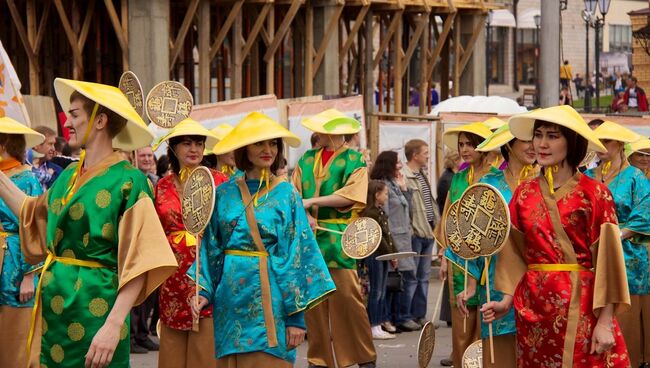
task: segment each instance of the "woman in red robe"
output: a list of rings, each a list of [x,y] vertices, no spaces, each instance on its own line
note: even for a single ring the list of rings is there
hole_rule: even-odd
[[[512,225],[509,242],[503,247],[496,273],[496,288],[506,294],[502,301],[486,303],[482,308],[485,322],[490,322],[506,313],[514,303],[517,329],[517,363],[519,367],[629,367],[630,363],[625,343],[615,316],[630,306],[630,299],[615,206],[611,194],[605,185],[583,175],[577,169],[588,148],[601,152],[605,149],[578,113],[569,106],[558,106],[515,116],[509,122],[511,131],[517,139],[532,140],[542,172],[539,177],[523,182],[516,190],[510,203]]]
[[[193,331],[193,323],[192,310],[188,300],[195,295],[195,283],[186,274],[196,257],[197,238],[187,232],[182,220],[181,202],[184,180],[191,171],[201,164],[205,146],[213,147],[217,142],[217,137],[193,119],[186,119],[173,128],[160,141],[168,141],[168,154],[173,173],[160,179],[155,188],[155,207],[172,250],[179,264],[178,270],[162,284],[159,291],[161,331],[160,338],[159,368],[216,367],[212,315],[212,308],[207,308],[202,311],[198,325],[198,331]],[[226,181],[227,177],[223,174],[212,170],[214,182],[218,185]]]

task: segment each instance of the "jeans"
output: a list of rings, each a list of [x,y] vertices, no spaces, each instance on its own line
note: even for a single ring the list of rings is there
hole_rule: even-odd
[[[371,326],[377,326],[386,320],[385,306],[386,300],[386,287],[389,264],[388,261],[376,261],[374,254],[365,260],[368,271],[369,283],[369,288],[367,308],[369,319]]]
[[[432,267],[431,268],[432,257],[422,257],[420,258],[416,258],[416,280],[417,284],[415,290],[412,302],[411,311],[412,316],[416,319],[426,318],[428,290]],[[412,247],[413,251],[421,255],[431,255],[433,250],[434,241],[431,239],[414,236],[412,239]]]
[[[403,291],[397,294],[397,314],[395,319],[397,324],[401,324],[413,319],[411,311],[414,296],[416,291],[417,283],[416,275],[415,271],[401,271],[403,279]]]

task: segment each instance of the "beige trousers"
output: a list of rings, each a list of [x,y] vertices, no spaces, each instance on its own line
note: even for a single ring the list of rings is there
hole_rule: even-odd
[[[631,299],[631,308],[616,317],[620,325],[627,347],[632,367],[638,367],[641,362],[650,362],[650,295],[630,295]]]
[[[493,346],[494,354],[494,364],[491,363],[489,339],[482,339],[483,355],[483,368],[517,368],[516,353],[516,338],[514,334],[509,335],[495,336],[493,338],[494,348]]]
[[[326,366],[330,368],[343,367],[375,361],[376,357],[368,316],[362,300],[360,285],[356,270],[340,269],[328,269],[337,288],[326,300],[307,312],[305,316],[308,338],[308,357],[309,363],[319,366]]]
[[[232,354],[217,360],[217,368],[261,368],[265,367],[282,368],[290,368],[294,366],[286,361],[269,354],[262,352],[254,352],[250,353]]]
[[[213,318],[201,318],[199,324],[199,332],[172,329],[161,322],[160,341],[160,347],[158,365],[159,368],[174,368],[217,367],[217,361],[215,356],[214,343]]]
[[[39,315],[34,335],[31,351],[31,356],[28,363],[26,347],[30,326],[32,308],[16,308],[8,306],[0,306],[0,367],[26,367],[33,368],[41,366],[39,361],[41,342],[41,320]]]

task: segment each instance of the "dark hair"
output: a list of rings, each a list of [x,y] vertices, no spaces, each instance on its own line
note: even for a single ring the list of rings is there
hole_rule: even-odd
[[[205,166],[212,169],[217,169],[218,159],[217,161],[217,156],[214,154],[210,154],[208,155],[204,155],[201,165]]]
[[[460,132],[458,137],[460,140],[460,136],[463,135],[468,139],[471,145],[475,148],[479,146],[485,139],[482,137],[476,134],[468,132]]]
[[[236,166],[239,170],[247,171],[253,168],[253,163],[248,159],[247,150],[247,146],[245,146],[235,150],[234,155]],[[270,168],[270,172],[274,173],[280,168],[282,163],[284,159],[283,150],[283,140],[280,138],[274,138],[277,144],[278,152],[273,163]]]
[[[61,154],[64,156],[70,157],[72,154],[72,149],[68,143],[66,141],[66,143],[63,147],[61,151]]]
[[[64,148],[67,144],[67,141],[62,137],[58,137],[57,135],[54,147],[57,152],[62,152]]]
[[[383,191],[386,187],[386,183],[381,180],[369,180],[368,185],[367,198],[366,205],[365,209],[371,209],[375,207],[376,193]]]
[[[8,155],[20,162],[23,163],[25,159],[26,141],[24,135],[12,134],[8,134],[0,133],[0,144],[7,151]]]
[[[558,124],[541,120],[536,120],[534,124],[533,133],[537,129],[542,127],[553,128],[557,128],[559,131],[565,138],[567,142],[567,151],[566,162],[575,170],[580,164],[586,155],[588,146],[588,142],[585,138],[568,128]]]
[[[169,164],[171,167],[173,172],[177,175],[180,173],[180,163],[173,149],[176,145],[182,142],[186,139],[198,143],[204,143],[206,139],[206,136],[196,135],[184,135],[170,138],[168,142],[167,155],[169,160]]]
[[[310,138],[311,146],[313,148],[315,148],[318,143],[319,145],[319,137],[317,133],[313,133]]]
[[[395,176],[395,170],[398,160],[398,156],[397,152],[393,151],[382,151],[377,157],[374,163],[372,170],[370,174],[370,179],[383,180],[392,180]]]
[[[504,161],[509,162],[509,158],[510,150],[512,147],[512,142],[514,142],[514,139],[509,142],[501,146],[500,149],[501,154],[504,159]]]
[[[164,177],[167,172],[169,169],[170,165],[170,161],[168,155],[162,155],[162,156],[158,158],[156,168],[156,175],[160,178]]]
[[[590,127],[595,125],[597,127],[603,124],[604,122],[604,120],[602,119],[597,119],[590,120],[588,124]]]
[[[410,161],[414,155],[419,153],[422,147],[425,147],[429,145],[423,140],[419,139],[412,139],[407,142],[404,149],[405,151],[405,155],[407,160]]]
[[[110,138],[113,138],[123,130],[127,123],[127,120],[120,115],[109,109],[99,104],[96,117],[97,116],[102,113],[107,116],[107,132]],[[92,113],[92,111],[96,102],[90,99],[75,90],[71,95],[69,102],[71,103],[77,100],[81,101],[85,112],[87,113],[89,120]]]

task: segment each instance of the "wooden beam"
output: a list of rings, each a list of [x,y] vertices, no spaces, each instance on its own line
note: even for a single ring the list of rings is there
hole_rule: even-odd
[[[443,30],[437,39],[437,43],[432,55],[428,63],[427,80],[431,79],[432,75],[435,65],[450,32],[455,18],[458,13],[450,13],[445,19],[443,25]]]
[[[128,44],[129,37],[128,20],[128,0],[121,0],[120,4],[121,8],[122,31],[124,37]],[[123,71],[129,70],[129,51],[122,51],[122,61]]]
[[[109,17],[113,26],[114,30],[123,53],[128,53],[128,39],[125,38],[120,20],[118,17],[116,10],[113,4],[112,0],[104,0],[105,5],[108,12]],[[125,18],[123,21],[128,22]]]
[[[28,39],[31,45],[32,49],[35,44],[37,36],[38,31],[36,26],[37,22],[35,0],[27,0],[27,27]],[[40,81],[39,74],[34,67],[34,66],[30,59],[29,64],[29,74],[30,90],[30,94],[35,95],[40,95]],[[34,54],[37,55],[38,53],[34,51]]]
[[[268,47],[270,43],[272,38],[275,33],[275,7],[271,6],[267,19],[268,35],[264,27],[261,30],[262,39]],[[275,91],[275,77],[274,73],[275,61],[275,57],[273,56],[267,61],[266,66],[266,94],[273,94]],[[267,37],[265,40],[265,34]]]
[[[83,60],[82,55],[78,47],[78,42],[76,34],[74,32],[66,14],[61,0],[53,0],[58,13],[60,18],[67,38],[71,47],[73,54],[73,58],[76,65],[78,68],[80,74],[83,70]],[[72,77],[81,77],[81,75],[76,75]]]
[[[243,15],[238,13],[234,22],[231,43],[231,73],[230,78],[231,82],[230,87],[230,99],[242,98],[242,90],[243,82],[242,84],[243,73],[241,53],[242,45]]]
[[[458,97],[460,88],[460,70],[461,48],[461,17],[456,17],[455,21],[454,30],[454,36],[453,40],[454,54],[453,77],[452,79],[453,83],[453,95]]]
[[[178,57],[179,56],[188,31],[191,24],[196,13],[200,0],[192,0],[188,8],[176,38],[173,44],[173,47],[170,54],[170,70],[173,68]],[[105,2],[111,2],[111,0],[105,0]]]
[[[314,80],[313,75],[314,31],[313,27],[314,25],[314,9],[309,3],[306,9],[305,32],[305,70],[305,87],[304,96],[313,96],[313,84]]]
[[[313,67],[312,77],[315,78],[317,73],[319,69],[323,58],[326,51],[332,35],[334,33],[326,30],[332,30],[338,26],[339,20],[344,8],[344,5],[337,5],[337,9],[328,23],[323,39],[322,39],[317,53],[316,54]]]
[[[241,61],[245,60],[249,53],[253,45],[257,40],[257,36],[263,27],[266,20],[268,14],[270,10],[274,5],[273,3],[266,3],[263,7],[256,20],[248,36],[248,38],[243,48],[241,56]]]
[[[387,31],[387,34],[383,35],[383,38],[379,47],[375,55],[372,65],[375,70],[379,64],[382,55],[384,51],[390,42],[393,34],[394,34],[398,27],[401,23],[401,18],[404,10],[400,10],[394,13],[393,12],[391,23]]]
[[[430,41],[431,28],[428,26],[431,15],[432,14],[428,13],[423,15],[422,21],[427,25],[420,40],[420,70],[419,91],[420,95],[419,102],[419,114],[422,115],[426,114],[426,110],[427,102],[430,96],[430,82],[426,77],[427,63],[428,59],[426,55],[431,46]]]
[[[475,45],[477,40],[484,28],[484,24],[487,14],[481,14],[479,21],[475,24],[472,35],[464,51],[463,50],[462,58],[460,62],[460,74],[463,73],[471,56],[473,52],[473,49]]]
[[[365,17],[367,13],[370,8],[369,6],[363,6],[360,10],[356,18],[353,26],[348,34],[347,38],[341,49],[339,53],[339,64],[341,67],[344,63],[345,58],[356,37]]]
[[[46,1],[42,16],[41,17],[37,35],[36,39],[33,45],[34,52],[37,56],[39,53],[41,44],[44,37],[46,24],[49,18],[50,11],[51,7],[51,1]]]
[[[210,22],[211,18],[210,9],[210,4],[209,0],[201,0],[198,23],[198,32],[199,68],[199,101],[202,105],[210,102],[210,90],[211,88],[210,67],[209,53],[210,49]]]
[[[425,15],[420,15],[415,31],[409,40],[409,45],[404,57],[404,61],[403,62],[405,66],[402,71],[401,78],[404,78],[404,74],[405,75],[415,50],[419,42],[425,28],[428,23]]]
[[[23,24],[22,19],[15,4],[14,0],[6,0],[12,17],[19,34],[19,36],[27,54],[29,61],[35,65],[37,72],[41,70],[38,65],[38,60],[33,50],[28,37],[27,32]]]
[[[268,61],[276,52],[281,43],[290,27],[291,23],[298,12],[302,4],[302,0],[292,0],[289,10],[288,10],[273,39],[264,56],[264,60]]]
[[[244,3],[244,0],[237,0],[233,5],[229,13],[227,18],[220,29],[210,49],[209,58],[211,62],[217,54],[237,17]]]
[[[89,30],[89,29],[94,12],[95,1],[89,1],[87,11],[84,20],[83,24],[78,40],[78,45],[79,49],[83,51]]]
[[[406,68],[403,62],[403,55],[402,57],[403,49],[402,41],[403,35],[403,31],[402,12],[399,16],[400,20],[396,30],[393,35],[393,42],[394,51],[393,55],[394,71],[392,75],[393,77],[394,113],[402,113],[402,98],[403,94],[402,92],[403,80],[402,76],[403,72]]]

